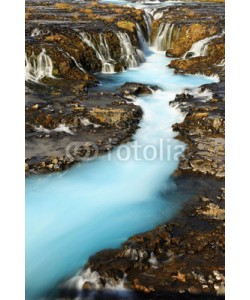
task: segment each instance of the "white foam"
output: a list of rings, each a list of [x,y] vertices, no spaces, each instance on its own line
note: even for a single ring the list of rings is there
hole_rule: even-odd
[[[83,125],[85,126],[92,125],[96,128],[101,127],[101,125],[97,124],[94,123],[89,121],[89,119],[85,118],[84,118],[80,120]]]
[[[34,53],[28,58],[26,53],[25,56],[25,80],[29,81],[38,82],[43,78],[46,77],[54,78],[54,77],[52,73],[53,69],[53,63],[50,57],[46,54],[46,50],[43,48],[40,54],[36,57],[35,57]]]
[[[222,37],[224,35],[224,31],[222,34],[215,35],[198,41],[193,44],[189,51],[186,52],[183,57],[184,58],[196,57],[205,56],[207,55],[208,47],[208,46],[212,40]]]
[[[156,268],[158,265],[159,264],[158,261],[153,252],[151,252],[151,255],[149,260],[148,261],[151,265],[152,266]]]
[[[55,132],[64,132],[72,135],[74,134],[70,129],[69,127],[64,124],[60,124],[57,128],[54,129]]]
[[[39,132],[43,132],[48,133],[50,132],[50,130],[45,128],[41,125],[38,126],[40,127],[35,127],[35,130]]]

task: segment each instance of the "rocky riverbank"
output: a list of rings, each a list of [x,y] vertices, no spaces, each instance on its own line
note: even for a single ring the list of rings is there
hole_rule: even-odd
[[[65,170],[74,163],[92,158],[104,153],[123,142],[129,141],[137,128],[142,116],[142,112],[141,108],[131,103],[129,105],[124,98],[116,94],[102,93],[91,93],[76,98],[64,97],[43,98],[33,94],[28,94],[26,98],[26,156],[25,167],[27,172],[32,173],[41,173]]]
[[[109,286],[123,285],[134,292],[130,299],[225,299],[225,242],[224,238],[225,206],[224,174],[225,170],[225,127],[224,38],[224,4],[198,3],[189,3],[166,8],[161,8],[153,12],[154,18],[151,38],[154,45],[160,50],[166,51],[166,55],[177,58],[171,61],[170,66],[178,73],[195,73],[218,76],[219,83],[201,86],[198,90],[187,90],[177,96],[170,104],[180,109],[186,116],[183,122],[173,125],[173,130],[179,133],[178,138],[186,142],[187,148],[180,160],[178,169],[174,175],[177,191],[172,195],[166,192],[166,197],[177,197],[184,194],[187,201],[178,215],[171,221],[143,234],[138,234],[130,238],[118,249],[111,249],[102,251],[91,257],[85,267],[98,274],[97,283],[85,282],[82,288],[83,298],[95,289],[97,299],[104,297],[99,291],[104,290]],[[68,291],[63,291],[69,297]]]

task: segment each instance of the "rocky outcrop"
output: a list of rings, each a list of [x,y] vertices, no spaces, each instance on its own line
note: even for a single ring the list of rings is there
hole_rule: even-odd
[[[80,80],[89,84],[95,84],[96,80],[93,73],[98,72],[119,72],[130,67],[138,66],[144,60],[144,56],[141,50],[142,46],[137,34],[140,34],[141,39],[148,40],[148,29],[144,12],[136,9],[116,6],[111,4],[102,5],[98,3],[70,3],[28,2],[26,5],[26,76],[27,82],[38,82],[42,83],[47,78],[57,78],[71,80]],[[55,84],[51,80],[48,84]]]
[[[159,8],[153,12],[154,20],[152,24],[151,43],[159,50],[166,51],[166,55],[170,57],[181,57],[191,48],[194,43],[206,38],[222,33],[224,26],[224,4],[218,4],[206,3],[188,4],[188,3],[166,8]]]
[[[200,73],[209,76],[218,74],[222,80],[224,77],[225,55],[225,38],[221,37],[214,40],[207,46],[207,52],[205,56],[192,57],[185,59],[180,59],[172,60],[168,67],[175,69],[176,73],[193,74]]]
[[[119,92],[124,96],[130,99],[134,96],[145,95],[151,94],[158,89],[160,89],[156,86],[149,85],[138,83],[129,82],[124,84],[119,88]]]
[[[30,94],[26,94],[26,154],[25,167],[26,173],[44,173],[64,170],[76,162],[93,158],[110,150],[115,146],[123,142],[129,141],[136,130],[142,117],[142,112],[141,108],[132,104],[128,104],[122,97],[115,94],[91,93],[87,95],[82,95],[76,100],[72,97],[68,96],[64,98],[58,97],[42,97],[38,95]]]
[[[225,174],[225,109],[224,96],[222,92],[224,89],[224,83],[222,82],[219,84],[215,84],[202,86],[199,91],[193,95],[187,94],[177,95],[176,99],[171,104],[179,107],[186,115],[185,120],[181,123],[173,125],[173,130],[179,132],[179,138],[186,142],[188,146],[180,160],[178,172],[187,172],[207,174],[216,176],[218,178],[224,178]]]

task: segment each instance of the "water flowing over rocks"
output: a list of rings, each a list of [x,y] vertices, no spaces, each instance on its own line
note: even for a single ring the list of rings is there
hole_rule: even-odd
[[[98,272],[105,291],[105,282],[112,280],[118,283],[126,275],[125,287],[133,291],[133,299],[225,299],[225,264],[224,260],[225,244],[224,236],[225,206],[224,174],[225,170],[225,101],[224,64],[225,58],[224,43],[224,5],[220,3],[188,3],[157,9],[151,12],[154,18],[152,25],[151,42],[156,49],[166,51],[166,55],[177,58],[171,61],[169,67],[174,68],[176,73],[212,75],[218,77],[218,83],[204,85],[195,90],[186,90],[172,101],[170,105],[177,107],[185,114],[184,122],[173,125],[173,130],[179,133],[178,138],[186,142],[187,147],[180,159],[179,166],[173,176],[178,189],[182,194],[186,194],[188,200],[176,217],[171,221],[143,234],[137,234],[129,239],[118,249],[110,249],[104,250],[92,256],[85,267]],[[133,83],[124,85],[120,90],[124,95],[133,96],[138,92],[139,86]],[[166,197],[178,197],[179,193],[172,195],[166,193]]]
[[[120,93],[127,98],[131,99],[131,97],[135,96],[151,94],[159,88],[156,86],[148,85],[137,83],[128,82],[128,83],[123,84],[119,89]]]
[[[222,33],[224,26],[224,5],[219,3],[218,4],[206,3],[189,3],[185,4],[181,3],[179,5],[167,7],[168,8],[160,8],[152,13],[153,15],[161,13],[160,17],[159,17],[153,21],[152,26],[151,40],[153,45],[159,50],[166,51],[166,55],[170,57],[181,57],[192,48],[193,44],[197,42]]]
[[[71,1],[67,3],[31,2],[26,3],[26,81],[42,82],[43,77],[50,77],[77,80],[81,80],[87,82],[96,82],[93,73],[98,72],[110,73],[115,72],[120,72],[128,68],[136,67],[145,60],[144,59],[142,40],[147,42],[149,35],[148,28],[149,16],[141,10],[131,8],[121,7],[110,4],[103,5],[98,3],[76,3]]]
[[[152,46],[159,50],[166,52],[166,56],[174,58],[169,65],[176,73],[214,75],[220,82],[202,86],[197,90],[185,90],[172,101],[171,105],[180,109],[185,115],[184,121],[173,125],[173,130],[179,133],[178,138],[187,143],[187,148],[180,159],[179,166],[173,176],[179,192],[188,196],[187,201],[182,209],[174,219],[145,233],[135,235],[129,239],[118,249],[106,249],[92,256],[82,271],[62,289],[61,299],[86,299],[94,294],[95,299],[161,299],[224,299],[225,290],[224,236],[225,206],[224,173],[225,169],[224,148],[225,123],[224,68],[225,59],[224,16],[224,3],[179,3],[173,6],[148,9],[148,13],[132,8],[109,5],[78,3],[28,3],[26,9],[26,85],[27,89],[26,112],[26,154],[25,169],[27,173],[60,171],[77,161],[88,151],[94,151],[89,143],[82,146],[75,159],[65,157],[65,147],[72,141],[90,141],[98,145],[101,154],[118,144],[128,141],[137,128],[142,115],[141,108],[125,101],[141,94],[149,94],[158,87],[136,83],[125,83],[119,90],[119,94],[103,93],[96,93],[89,91],[89,87],[98,84],[95,72],[112,73],[135,67],[144,61],[145,42],[151,41]],[[132,291],[133,295],[114,294],[106,294],[107,289],[121,286]],[[179,193],[170,196],[166,191],[166,197],[179,197]]]

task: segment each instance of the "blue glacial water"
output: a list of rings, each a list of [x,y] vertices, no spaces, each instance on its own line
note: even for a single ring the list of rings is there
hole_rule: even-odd
[[[183,116],[176,109],[169,107],[169,101],[174,99],[176,93],[182,92],[184,88],[194,88],[206,83],[214,82],[215,79],[202,76],[186,76],[174,75],[172,70],[165,68],[169,61],[162,52],[151,52],[146,63],[142,64],[139,68],[118,74],[100,76],[102,83],[99,89],[113,90],[125,82],[137,82],[155,84],[162,88],[150,96],[138,98],[135,103],[141,106],[144,112],[140,127],[133,138],[133,142],[120,146],[114,150],[109,155],[105,155],[91,162],[79,164],[64,172],[56,174],[29,177],[26,181],[26,300],[46,299],[60,282],[75,274],[86,262],[89,256],[102,249],[117,247],[129,237],[134,234],[148,230],[172,217],[180,208],[182,200],[176,199],[168,199],[162,195],[167,190],[172,191],[176,188],[171,179],[171,175],[178,165],[178,157],[185,146],[179,141],[174,139],[175,135],[171,129],[171,125],[182,120]],[[160,154],[161,144],[164,143],[164,151]],[[140,146],[136,154],[134,148],[136,144]],[[152,149],[157,150],[157,158]]]

